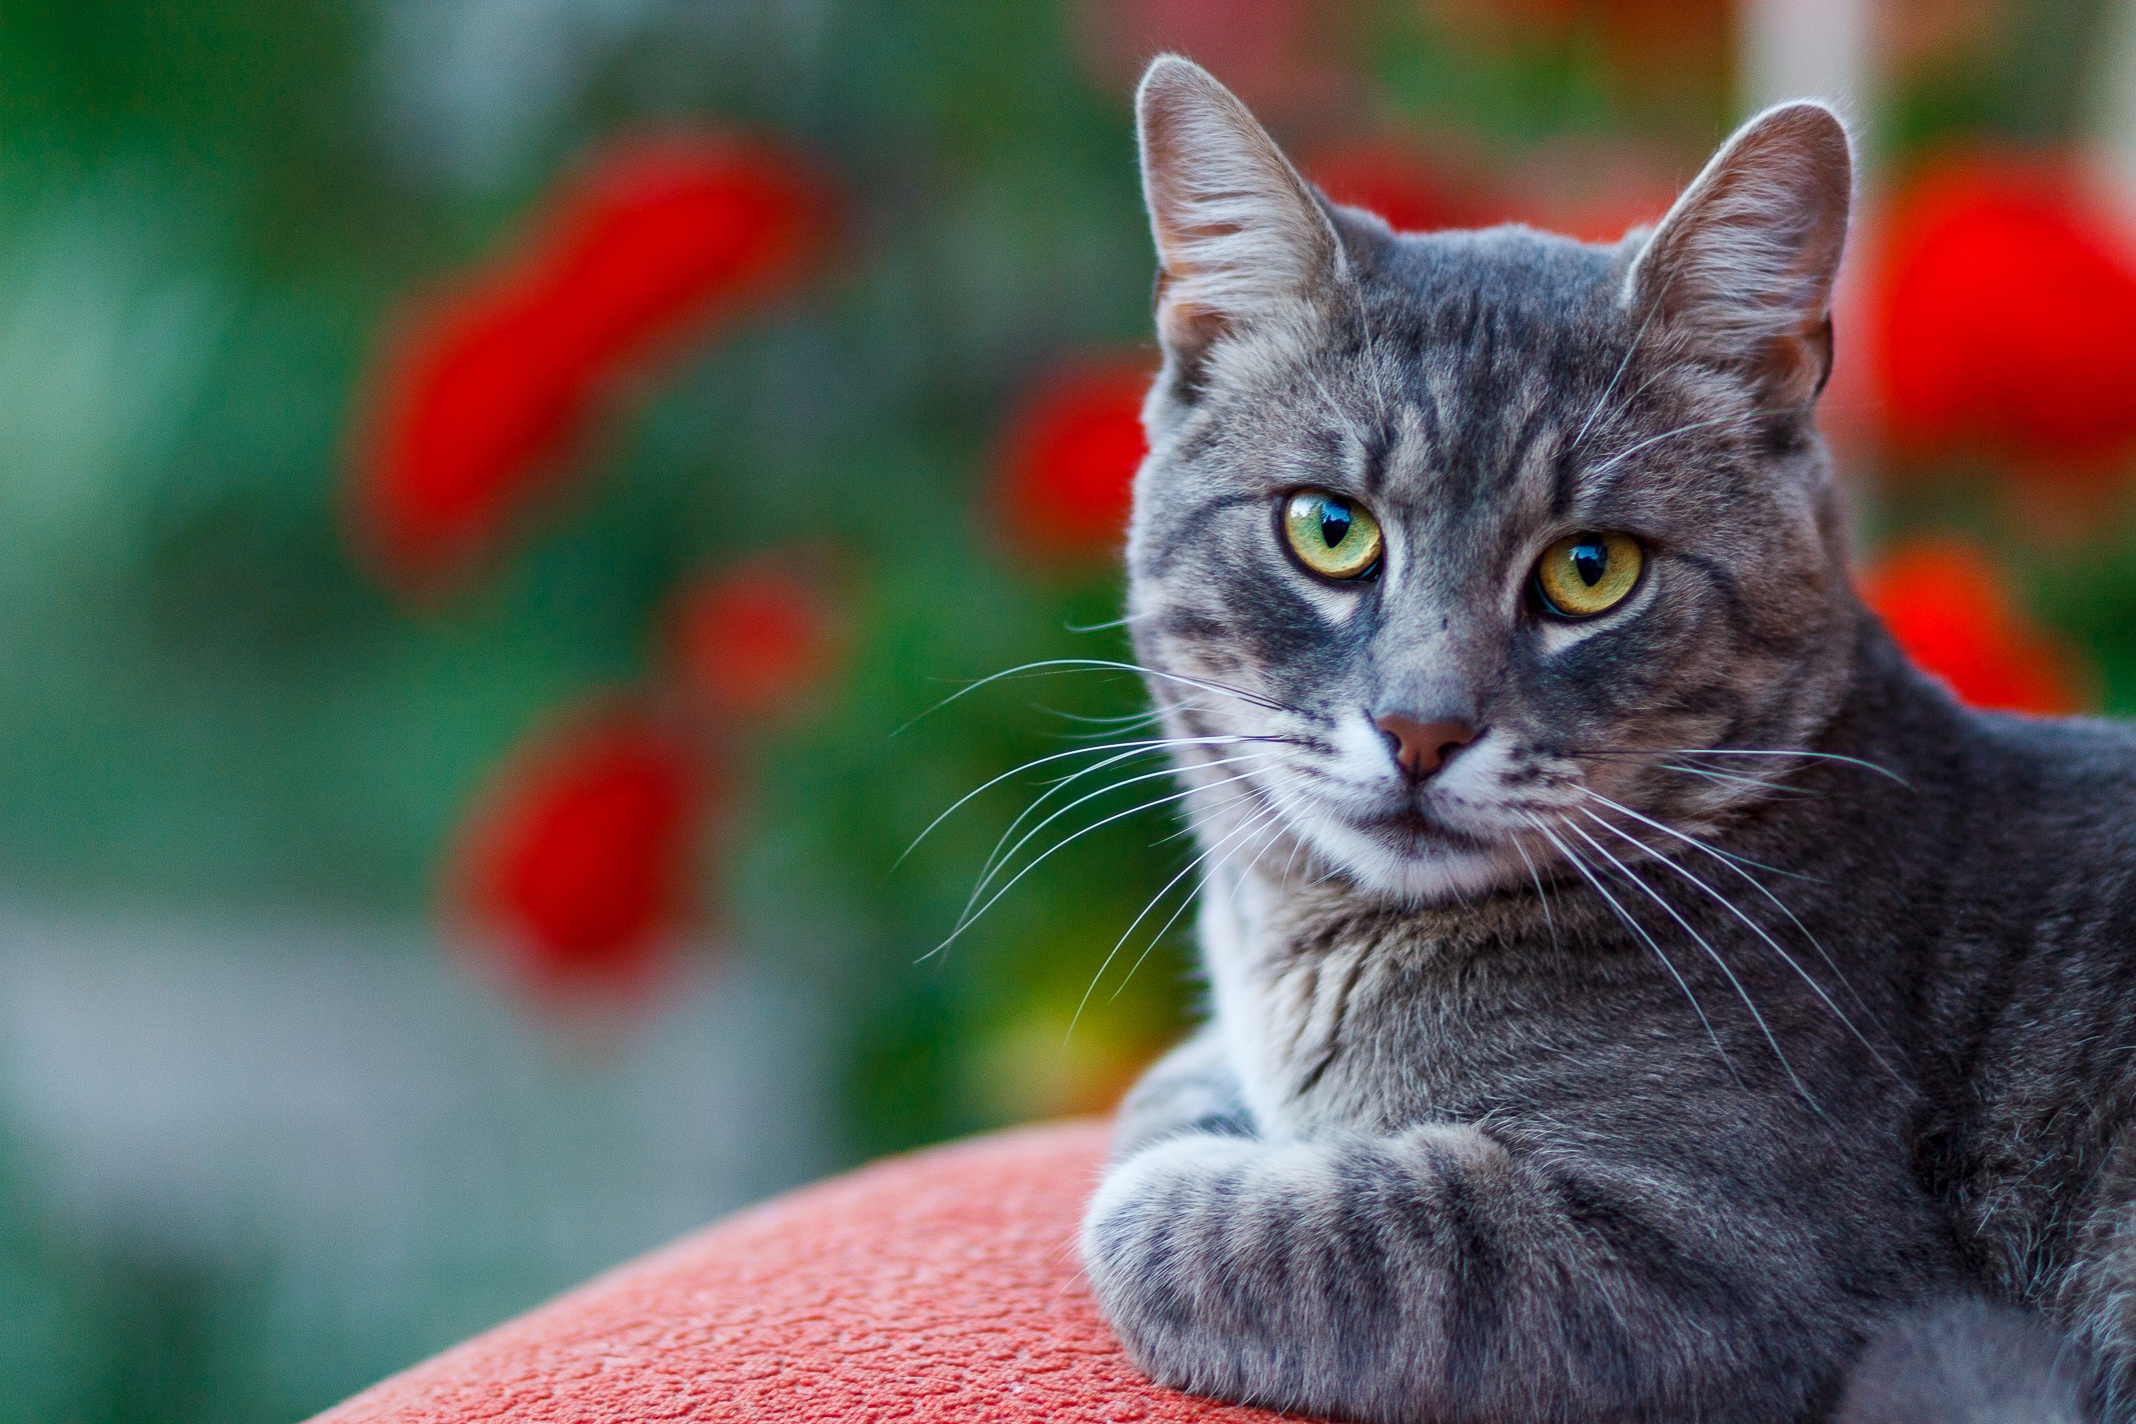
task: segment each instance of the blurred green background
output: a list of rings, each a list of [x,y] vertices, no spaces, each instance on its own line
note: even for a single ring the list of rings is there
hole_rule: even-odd
[[[1744,108],[1745,15],[1696,1],[853,4],[853,0],[0,1],[0,1421],[293,1420],[708,1216],[863,1157],[1033,1116],[1101,1107],[1187,1021],[1195,993],[1174,897],[1120,939],[1190,857],[1166,806],[1120,817],[1048,859],[940,954],[990,849],[1038,783],[988,791],[894,865],[935,814],[990,778],[1139,710],[1133,679],[1097,671],[991,684],[906,727],[970,679],[1039,659],[1123,657],[1117,571],[1104,549],[1035,547],[995,528],[1012,413],[1059,371],[1146,359],[1151,268],[1127,100],[1139,60],[1170,45],[1210,63],[1314,166],[1424,206],[1621,224],[1686,180]],[[807,276],[653,362],[572,459],[569,497],[540,504],[472,578],[439,597],[400,597],[351,552],[344,501],[367,376],[406,302],[504,260],[563,173],[613,135],[681,129],[765,137],[836,191],[840,216]],[[433,926],[441,874],[470,807],[526,740],[569,708],[673,679],[662,631],[678,587],[767,551],[835,607],[839,655],[789,713],[707,725],[726,791],[692,863],[711,909],[661,961],[651,994],[593,1024],[536,1003]],[[2136,708],[2136,567],[2121,449],[2080,462],[1991,442],[1904,445],[1880,435],[1873,382],[1834,387],[1868,544],[1960,534],[2009,608],[2003,643],[1950,656],[2034,658],[2017,701]],[[1950,152],[2080,154],[2108,141],[2088,103],[2118,12],[2097,0],[1876,6],[1863,117],[1879,193]],[[1165,792],[1152,780],[1054,825],[1062,834]]]

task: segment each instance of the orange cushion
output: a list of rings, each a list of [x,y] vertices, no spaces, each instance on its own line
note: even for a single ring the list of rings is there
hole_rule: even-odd
[[[640,1424],[644,1421],[1025,1421],[1068,1424],[1103,1421],[1272,1421],[1279,1415],[1211,1403],[1147,1384],[1129,1364],[1088,1294],[1074,1246],[1079,1217],[1106,1153],[1107,1125],[1080,1122],[1008,1132],[889,1160],[776,1199],[702,1231],[390,1379],[318,1417],[322,1424],[476,1424]]]

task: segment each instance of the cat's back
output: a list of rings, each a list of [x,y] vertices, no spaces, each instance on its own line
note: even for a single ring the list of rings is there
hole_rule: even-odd
[[[2107,948],[2125,941],[2136,906],[2136,725],[2096,718],[2043,718],[1960,709],[1964,735],[1963,771],[1951,788],[1968,874],[1954,890],[1986,916],[2012,919],[2011,930],[2031,929],[2040,946]]]
[[[2015,1298],[2041,1300],[2102,1289],[2112,1296],[2136,1289],[2136,1266],[2099,1247],[2136,1222],[2136,765],[2136,727],[2090,718],[2044,719],[1965,711],[1956,821],[1961,827],[1936,971],[1922,987],[1922,1047],[1931,1067],[1919,1162],[1932,1190],[1952,1204],[1989,1277]]]

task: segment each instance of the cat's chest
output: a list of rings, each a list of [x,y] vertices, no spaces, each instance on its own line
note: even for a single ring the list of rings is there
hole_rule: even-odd
[[[1379,1133],[1426,1121],[1473,1121],[1488,1113],[1517,1112],[1588,1092],[1608,1073],[1619,1046],[1611,1040],[1610,1020],[1624,1012],[1606,975],[1592,983],[1547,972],[1551,966],[1521,961],[1519,950],[1479,952],[1473,944],[1436,942],[1429,934],[1374,934],[1369,927],[1353,934],[1328,936],[1270,935],[1241,942],[1230,970],[1217,966],[1219,1012],[1248,1101],[1266,1130],[1302,1134],[1331,1127]]]
[[[1234,1012],[1234,1053],[1258,1117],[1272,1130],[1296,1132],[1335,1126],[1375,1132],[1444,1116],[1490,1088],[1488,1067],[1477,1063],[1477,1034],[1461,1012],[1462,993],[1450,976],[1398,972],[1370,945],[1359,943],[1261,968],[1226,1010]]]

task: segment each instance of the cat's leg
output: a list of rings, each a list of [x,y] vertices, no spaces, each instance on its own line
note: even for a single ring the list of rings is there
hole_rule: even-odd
[[[1793,1421],[1814,1404],[1881,1309],[1841,1284],[1860,1262],[1817,1257],[1812,1211],[1832,1216],[1835,1202],[1793,1203],[1767,1192],[1746,1206],[1727,1182],[1673,1176],[1651,1164],[1591,1164],[1559,1146],[1515,1152],[1474,1126],[1423,1126],[1392,1137],[1272,1142],[1204,1132],[1167,1137],[1113,1165],[1086,1215],[1081,1246],[1098,1299],[1138,1365],[1158,1381],[1199,1393],[1368,1421],[1549,1421],[1583,1419]]]
[[[1125,1097],[1115,1119],[1114,1158],[1125,1158],[1162,1139],[1190,1132],[1243,1137],[1256,1135],[1253,1122],[1215,1026],[1210,1024],[1174,1048],[1152,1065]]]

